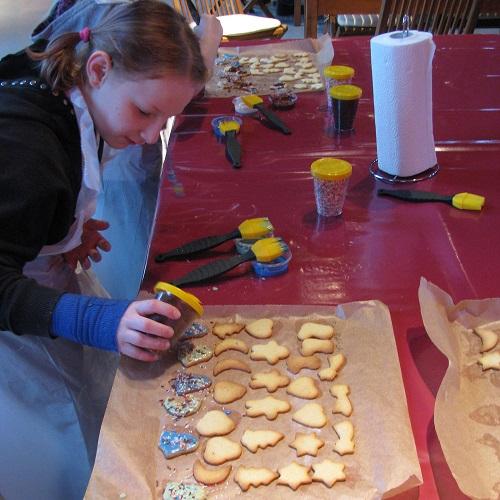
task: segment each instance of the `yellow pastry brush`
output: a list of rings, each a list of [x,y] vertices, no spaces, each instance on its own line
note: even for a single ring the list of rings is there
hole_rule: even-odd
[[[255,108],[259,110],[261,114],[265,116],[274,126],[287,135],[291,134],[290,129],[269,109],[265,107],[263,103],[263,99],[257,95],[252,94],[240,96],[245,105],[251,108]]]
[[[253,240],[270,236],[274,230],[273,226],[267,217],[246,219],[236,229],[226,234],[210,236],[194,240],[167,252],[157,255],[155,261],[159,263],[174,257],[182,257],[213,248],[231,239],[240,238]]]
[[[219,276],[232,269],[244,262],[254,260],[261,262],[270,262],[276,259],[282,255],[289,249],[281,238],[272,237],[261,239],[254,243],[249,251],[241,255],[236,255],[228,259],[221,259],[217,260],[193,270],[177,280],[170,281],[174,286],[182,286],[201,282]]]
[[[237,168],[241,167],[241,148],[239,143],[236,138],[236,134],[240,131],[240,124],[234,120],[226,120],[220,122],[218,126],[219,130],[221,134],[225,138],[226,150],[226,154],[229,159],[234,167]]]

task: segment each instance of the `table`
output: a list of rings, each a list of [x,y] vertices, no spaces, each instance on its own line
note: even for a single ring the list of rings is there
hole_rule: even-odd
[[[191,262],[154,263],[154,255],[193,238],[230,231],[246,218],[269,215],[279,235],[288,242],[294,255],[287,274],[262,281],[243,267],[220,280],[187,288],[206,304],[334,304],[374,299],[384,302],[391,312],[414,435],[424,480],[419,492],[422,499],[463,499],[445,461],[433,425],[434,399],[448,362],[427,337],[420,315],[417,292],[421,275],[448,292],[455,301],[500,296],[500,269],[497,263],[500,244],[500,180],[498,160],[500,149],[500,37],[492,35],[435,36],[437,48],[434,63],[434,131],[440,172],[432,179],[418,183],[415,188],[450,194],[465,191],[486,195],[486,208],[480,213],[460,211],[441,203],[414,204],[376,196],[377,188],[388,187],[371,177],[368,168],[376,153],[368,37],[334,39],[335,63],[352,65],[356,70],[355,82],[365,90],[358,111],[355,134],[339,138],[324,131],[328,125],[323,93],[300,94],[296,108],[280,114],[294,132],[290,137],[266,128],[256,120],[245,118],[239,138],[243,147],[242,168],[234,171],[224,156],[224,148],[213,136],[210,125],[212,117],[233,112],[230,99],[209,99],[193,102],[178,120],[171,141],[161,185],[155,225],[143,287],[150,290],[156,281],[177,278],[198,264],[231,253],[231,245],[225,245]],[[353,164],[353,174],[343,216],[328,222],[316,217],[309,166],[312,160],[327,155],[346,159]]]

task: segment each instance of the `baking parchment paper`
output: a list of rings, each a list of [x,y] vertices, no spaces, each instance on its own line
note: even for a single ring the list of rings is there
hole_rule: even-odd
[[[263,416],[255,418],[242,416],[237,427],[228,437],[239,441],[244,429],[275,429],[285,434],[285,438],[274,447],[252,453],[245,449],[239,459],[232,462],[233,470],[225,483],[209,488],[210,498],[227,499],[243,496],[254,499],[276,498],[280,495],[300,499],[355,498],[371,499],[392,496],[421,484],[422,479],[410,425],[405,395],[389,312],[385,305],[376,301],[349,303],[338,307],[288,306],[208,306],[203,321],[224,320],[249,321],[263,317],[274,318],[273,339],[289,348],[292,354],[299,354],[299,343],[296,334],[302,323],[312,320],[334,325],[336,350],[345,354],[347,363],[334,382],[319,382],[322,394],[318,399],[328,415],[328,424],[322,429],[309,429],[292,421],[291,414],[309,401],[286,395],[285,388],[277,390],[272,396],[290,401],[293,410],[270,421]],[[183,431],[191,429],[206,411],[217,407],[207,389],[200,413],[175,422],[162,408],[161,401],[174,394],[169,388],[169,382],[181,367],[171,356],[150,366],[123,357],[114,383],[100,436],[96,462],[86,495],[87,499],[125,498],[134,499],[160,498],[168,480],[195,481],[192,475],[192,462],[201,457],[205,438],[201,439],[198,451],[166,461],[158,447],[160,433],[166,428]],[[276,470],[294,460],[304,465],[319,462],[326,458],[346,463],[347,481],[336,483],[331,490],[318,482],[303,486],[294,492],[289,487],[273,483],[242,493],[233,478],[238,465],[265,466]],[[346,419],[341,415],[332,413],[334,401],[328,390],[332,383],[344,383],[350,385],[350,397],[354,409],[351,418],[355,431],[355,454],[341,457],[331,450],[337,438],[331,424]],[[326,443],[316,457],[298,457],[289,445],[297,432],[315,431]],[[253,361],[246,355],[233,351],[228,351],[206,363],[190,368],[191,372],[212,375],[212,368],[219,359],[232,357],[245,360],[252,367],[252,373],[271,369],[266,361]],[[249,390],[242,399],[227,406],[235,419],[244,414],[244,401],[268,396],[266,389]],[[248,384],[251,375],[233,370],[219,374],[216,380],[232,380]],[[273,366],[292,378],[303,375],[317,376],[312,370],[303,370],[297,376],[288,372],[284,360]],[[249,344],[266,342],[242,332],[235,336]],[[213,345],[219,340],[210,334],[196,342]],[[327,355],[321,353],[322,368],[327,367]]]
[[[481,339],[471,331],[474,327],[500,319],[500,298],[477,300],[464,300],[455,305],[449,294],[421,277],[419,297],[423,322],[430,339],[449,360],[449,365],[436,397],[434,416],[435,427],[444,455],[461,491],[472,498],[500,499],[500,371],[491,369],[484,372],[478,362],[480,355]]]
[[[277,43],[257,45],[246,45],[235,47],[225,47],[219,50],[219,60],[222,54],[244,56],[262,56],[269,57],[275,54],[292,54],[298,51],[307,52],[312,58],[318,71],[322,76],[324,67],[331,65],[334,54],[331,36],[326,34],[317,39],[307,39],[293,40]],[[205,95],[208,97],[223,97],[238,96],[250,93],[245,89],[241,89],[236,85],[226,88],[222,88],[217,85],[221,78],[218,75],[218,68],[216,64],[214,71],[214,75],[205,86]],[[258,76],[251,76],[244,79],[251,81],[256,93],[260,95],[264,95],[269,94],[271,85],[275,84],[283,73],[273,73],[273,74]],[[309,90],[301,90],[293,88],[293,83],[287,86],[295,92],[311,91]]]

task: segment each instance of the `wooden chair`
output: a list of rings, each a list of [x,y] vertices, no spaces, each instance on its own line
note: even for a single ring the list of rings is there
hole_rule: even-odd
[[[328,15],[332,21],[336,20],[338,14],[368,14],[380,11],[381,0],[305,0],[304,32],[306,38],[317,38],[317,32],[318,16]],[[298,7],[300,10],[300,0],[298,0]]]
[[[245,40],[271,38],[280,38],[286,33],[288,26],[282,23],[277,19],[250,15],[244,13],[244,8],[240,0],[191,0],[200,15],[204,13],[215,15],[219,18],[223,27],[223,41],[236,40]],[[190,22],[194,21],[186,0],[173,0],[173,7],[185,17]]]
[[[462,34],[473,33],[477,23],[480,8],[481,0],[382,0],[378,23],[375,34],[383,33],[402,29],[403,15],[409,15],[409,28],[422,31],[428,31],[434,34]]]

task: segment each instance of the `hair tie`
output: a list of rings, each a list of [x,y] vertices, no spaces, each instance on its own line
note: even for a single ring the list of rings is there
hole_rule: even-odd
[[[86,43],[87,42],[90,40],[90,34],[91,32],[89,27],[84,27],[79,33],[80,39],[81,41]]]

